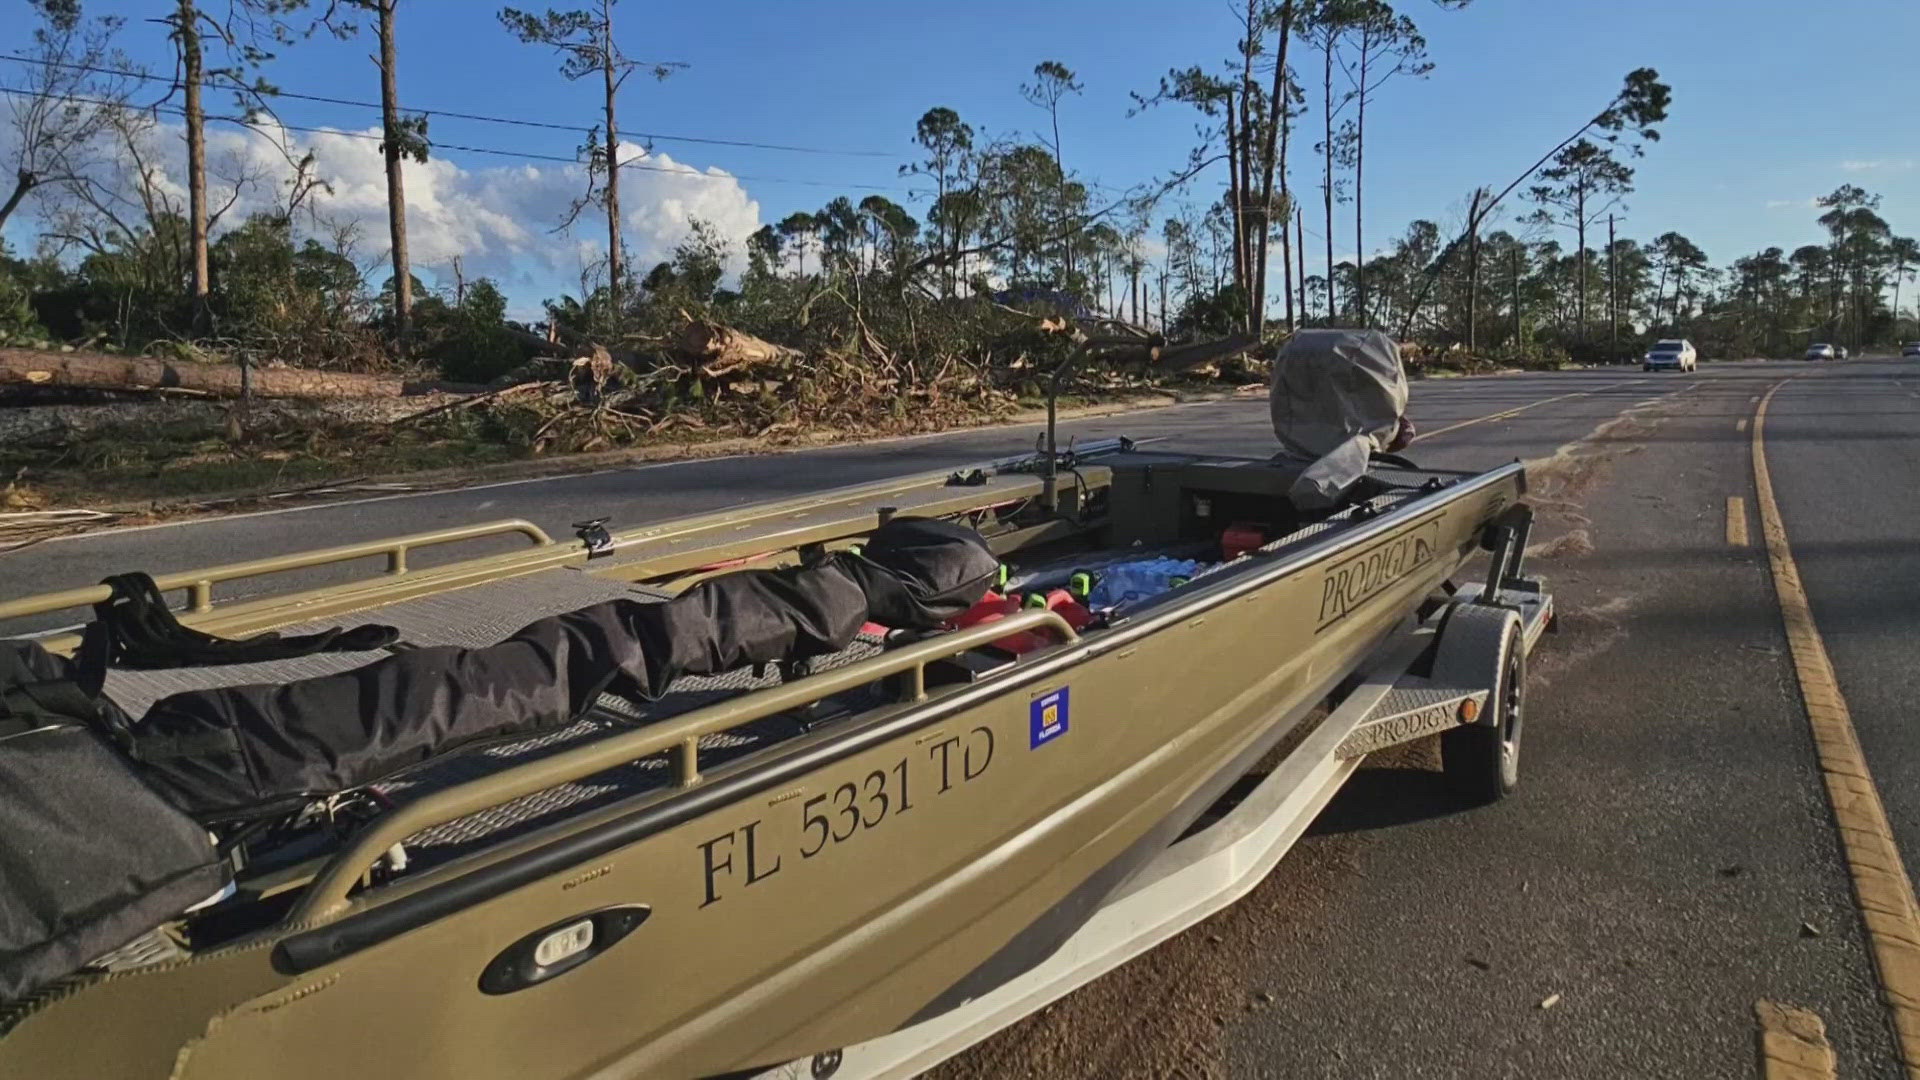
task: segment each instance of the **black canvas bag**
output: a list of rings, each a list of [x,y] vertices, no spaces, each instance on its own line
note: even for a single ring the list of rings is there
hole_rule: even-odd
[[[668,603],[656,606],[663,639],[671,644],[669,670],[672,675],[712,675],[764,663],[804,660],[840,651],[849,646],[869,616],[869,597],[842,564],[830,560],[817,566],[731,573],[705,581]]]
[[[865,596],[847,575],[833,566],[735,573],[703,583],[667,604],[615,600],[532,622],[497,644],[478,648],[414,647],[346,672],[285,683],[187,691],[157,701],[132,729],[132,752],[151,781],[188,812],[210,823],[239,821],[289,811],[317,797],[359,787],[467,745],[553,730],[579,719],[605,693],[635,702],[652,702],[680,674],[713,674],[757,663],[836,651],[850,644],[866,617]]]
[[[177,693],[155,703],[133,727],[133,754],[151,781],[188,812],[207,822],[237,821],[293,810],[309,800],[370,783],[464,745],[561,727],[586,711],[603,691],[642,701],[656,696],[667,651],[647,604],[615,601],[532,622],[499,643],[477,649],[447,646],[412,648],[342,673],[278,684],[226,687]]]
[[[115,711],[85,688],[70,665],[30,642],[0,642],[0,1000],[20,997],[68,975],[210,897],[227,883],[227,871],[207,832],[145,784],[100,731],[111,727]]]
[[[107,640],[105,660],[117,667],[143,669],[246,663],[304,656],[324,652],[368,651],[389,646],[399,638],[394,627],[368,624],[350,629],[334,628],[316,634],[285,636],[270,632],[243,639],[226,639],[181,625],[150,575],[137,572],[112,576],[104,580],[113,595],[94,605],[97,627],[101,628]]]
[[[842,552],[816,566],[736,572],[707,580],[666,604],[616,600],[532,622],[501,642],[481,648],[438,647],[407,649],[351,671],[293,682],[181,692],[156,702],[133,728],[132,752],[151,781],[189,813],[207,822],[230,822],[287,812],[315,798],[366,785],[465,745],[551,730],[577,720],[605,693],[638,703],[656,700],[679,675],[711,675],[762,663],[805,659],[845,649],[869,618],[896,627],[928,629],[968,608],[982,596],[998,565],[977,532],[941,522],[898,520],[878,531],[862,556]]]
[[[978,531],[950,521],[922,518],[895,518],[875,531],[858,555],[838,553],[835,562],[851,575],[866,595],[871,620],[897,629],[930,630],[965,612],[982,598],[998,572],[999,561]]]

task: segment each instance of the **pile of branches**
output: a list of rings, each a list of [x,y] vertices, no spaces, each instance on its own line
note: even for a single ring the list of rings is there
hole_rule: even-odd
[[[976,300],[923,299],[911,306],[891,305],[879,316],[834,288],[808,294],[784,322],[786,342],[773,341],[700,312],[680,311],[677,326],[651,335],[638,351],[615,351],[594,343],[575,356],[539,360],[535,377],[411,416],[403,424],[484,425],[536,454],[590,452],[669,438],[761,437],[777,441],[815,428],[856,435],[925,431],[1004,414],[1043,395],[1055,367],[1072,360],[1067,389],[1107,391],[1148,386],[1159,377],[1151,365],[1176,351],[1150,331],[1105,319],[1086,323]]]

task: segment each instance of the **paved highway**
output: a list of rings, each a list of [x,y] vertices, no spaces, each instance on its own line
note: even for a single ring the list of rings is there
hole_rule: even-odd
[[[1536,472],[1535,498],[1544,513],[1533,566],[1557,591],[1563,630],[1536,651],[1521,793],[1496,807],[1462,813],[1446,799],[1425,749],[1370,759],[1278,870],[1242,903],[949,1064],[944,1076],[1527,1077],[1800,1077],[1903,1076],[1894,1033],[1825,788],[1756,510],[1752,428],[1758,403],[1777,382],[1764,442],[1779,519],[1908,868],[1920,857],[1920,749],[1901,695],[1920,643],[1920,365],[1873,360],[1811,368],[1796,364],[1713,365],[1694,376],[1617,376],[1604,391],[1438,437],[1423,456],[1452,460],[1496,446],[1529,456],[1581,424],[1611,423]],[[1813,1072],[1764,1071],[1761,1016],[1815,1036],[1774,1035],[1776,1054],[1814,1063]],[[1551,397],[1551,379],[1525,384]]]
[[[1901,694],[1920,640],[1920,363],[1869,360],[1816,366],[1792,363],[1710,365],[1694,376],[1603,370],[1417,383],[1411,412],[1423,435],[1409,454],[1424,464],[1472,468],[1519,457],[1534,463],[1533,498],[1543,513],[1533,564],[1559,595],[1562,630],[1535,653],[1521,793],[1495,807],[1462,813],[1443,796],[1425,749],[1370,760],[1276,872],[1242,903],[942,1067],[943,1077],[1748,1077],[1763,1075],[1759,1048],[1836,1064],[1846,1078],[1902,1075],[1875,948],[1853,886],[1872,818],[1843,846],[1811,732],[1834,717],[1832,705],[1810,706],[1809,648],[1821,645],[1885,809],[1883,830],[1913,864],[1920,859],[1920,753]],[[558,533],[571,521],[609,513],[624,525],[1016,452],[1032,445],[1035,428],[1005,428],[781,455],[713,460],[278,512],[55,541],[0,558],[0,596],[89,583],[116,569],[168,570],[497,517],[526,517]],[[1171,436],[1192,449],[1265,454],[1272,446],[1262,400],[1168,408],[1067,425],[1080,438]],[[1781,602],[1799,595],[1820,635],[1789,642]],[[1803,594],[1775,589],[1782,551]],[[1755,484],[1756,448],[1769,464],[1771,502]],[[1785,547],[1765,547],[1769,512]],[[1765,399],[1764,443],[1753,435]]]

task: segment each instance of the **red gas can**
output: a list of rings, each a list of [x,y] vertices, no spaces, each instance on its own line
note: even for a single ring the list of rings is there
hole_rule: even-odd
[[[1221,541],[1223,561],[1230,561],[1248,552],[1256,550],[1266,544],[1268,540],[1265,529],[1257,524],[1236,523],[1227,528],[1222,535]]]

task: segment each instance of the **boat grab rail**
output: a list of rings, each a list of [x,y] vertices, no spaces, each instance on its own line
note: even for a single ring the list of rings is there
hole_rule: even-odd
[[[535,548],[554,545],[552,538],[540,527],[524,519],[504,519],[312,550],[154,576],[155,582],[162,592],[186,590],[189,611],[203,614],[213,608],[212,587],[218,583],[383,555],[387,558],[386,576],[409,574],[407,555],[416,549],[512,533],[524,534]],[[111,590],[103,584],[34,595],[0,603],[0,621],[96,604],[111,598]]]
[[[309,928],[332,921],[350,910],[349,893],[371,866],[397,844],[422,831],[566,783],[572,782],[665,751],[674,751],[674,788],[687,789],[702,782],[698,765],[699,739],[896,675],[907,674],[901,700],[914,703],[927,698],[925,668],[930,664],[1024,631],[1052,630],[1064,644],[1079,640],[1077,632],[1056,611],[1030,610],[915,642],[857,662],[734,698],[430,794],[376,819],[322,870],[285,919],[287,925]]]

